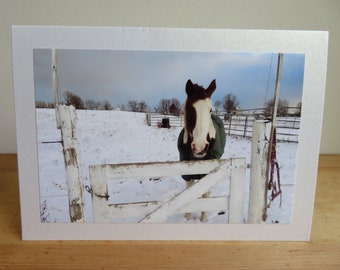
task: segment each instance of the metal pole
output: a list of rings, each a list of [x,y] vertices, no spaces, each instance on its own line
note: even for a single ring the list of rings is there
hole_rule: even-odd
[[[278,107],[280,92],[281,80],[282,72],[283,54],[284,53],[279,53],[278,58],[278,63],[276,80],[275,91],[274,102],[273,113],[272,117],[273,127],[277,126],[276,125],[276,120]]]
[[[283,57],[283,53],[279,53],[278,55],[278,59],[277,72],[275,89],[274,102],[273,110],[272,115],[272,124],[270,138],[270,142],[268,154],[267,169],[267,174],[266,172],[267,177],[265,191],[265,200],[267,200],[268,196],[268,187],[270,176],[270,168],[272,152],[272,148],[274,136],[273,136],[276,126],[276,122],[278,106],[280,93],[281,80],[282,72]],[[267,208],[266,206],[263,215],[263,221],[266,221],[267,217],[268,217],[267,212]]]

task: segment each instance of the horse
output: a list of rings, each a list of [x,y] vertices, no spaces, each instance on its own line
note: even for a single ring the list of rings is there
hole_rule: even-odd
[[[180,160],[197,160],[218,159],[223,155],[226,142],[226,136],[222,120],[217,116],[212,113],[212,104],[211,97],[216,88],[216,82],[214,79],[206,89],[197,84],[193,84],[191,80],[189,79],[186,84],[185,90],[186,90],[187,97],[184,108],[184,127],[180,133],[177,143],[178,149],[180,156]],[[182,177],[186,182],[187,188],[193,185],[195,180],[200,179],[206,175],[199,174],[197,175],[182,175]],[[206,221],[207,217],[207,213],[202,211],[200,221]],[[206,198],[210,196],[210,191],[203,194],[202,197]],[[185,216],[187,219],[191,219],[191,214],[186,212]]]

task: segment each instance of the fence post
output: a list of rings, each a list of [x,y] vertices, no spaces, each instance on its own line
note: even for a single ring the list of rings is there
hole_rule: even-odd
[[[55,114],[56,120],[56,126],[59,130],[61,127],[61,123],[59,109],[60,94],[59,91],[59,84],[57,70],[57,64],[56,53],[56,49],[52,49],[52,78],[54,97]]]
[[[244,132],[243,137],[246,137],[247,131],[247,125],[248,119],[248,115],[246,115],[244,127]]]
[[[65,163],[68,190],[69,198],[69,210],[70,218],[71,222],[85,222],[84,211],[85,213],[84,199],[83,188],[84,190],[83,182],[81,166],[80,155],[80,149],[78,140],[77,135],[77,119],[76,112],[73,106],[58,105],[60,115],[62,140]]]
[[[231,129],[232,119],[232,115],[233,114],[229,113],[228,114],[229,125],[228,132],[229,137],[231,134]]]
[[[146,117],[147,125],[150,126],[151,126],[151,113],[146,113]]]
[[[251,162],[250,183],[250,187],[248,215],[248,223],[252,224],[263,223],[263,216],[266,205],[265,193],[266,189],[266,183],[268,160],[269,146],[270,142],[271,122],[261,121],[255,121],[253,126],[253,130],[251,152]]]

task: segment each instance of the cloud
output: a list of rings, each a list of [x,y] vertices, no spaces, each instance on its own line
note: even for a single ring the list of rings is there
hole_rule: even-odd
[[[233,92],[237,95],[241,107],[258,106],[264,102],[268,83],[271,92],[275,82],[276,54],[247,53],[210,52],[152,51],[114,51],[92,50],[57,50],[58,70],[61,89],[72,91],[83,99],[108,100],[114,105],[126,104],[130,100],[144,101],[152,108],[163,98],[177,98],[183,103],[185,99],[185,84],[188,79],[203,86],[207,87],[214,78],[217,82],[217,90],[212,98],[221,100],[229,92]],[[51,87],[50,50],[35,50],[34,65],[36,88],[36,100],[49,98],[53,97]],[[287,57],[286,78],[282,88],[289,93],[289,98],[300,99],[303,77],[303,66],[299,57]]]

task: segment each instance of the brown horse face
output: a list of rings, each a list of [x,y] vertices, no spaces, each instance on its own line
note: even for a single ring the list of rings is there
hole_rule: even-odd
[[[193,158],[197,159],[201,159],[205,157],[209,148],[210,143],[211,139],[215,139],[215,129],[212,122],[211,117],[212,107],[211,96],[216,88],[215,80],[212,81],[207,89],[205,89],[197,84],[193,84],[189,79],[186,86],[187,99],[185,105],[185,123],[184,144],[190,144],[191,149]]]

